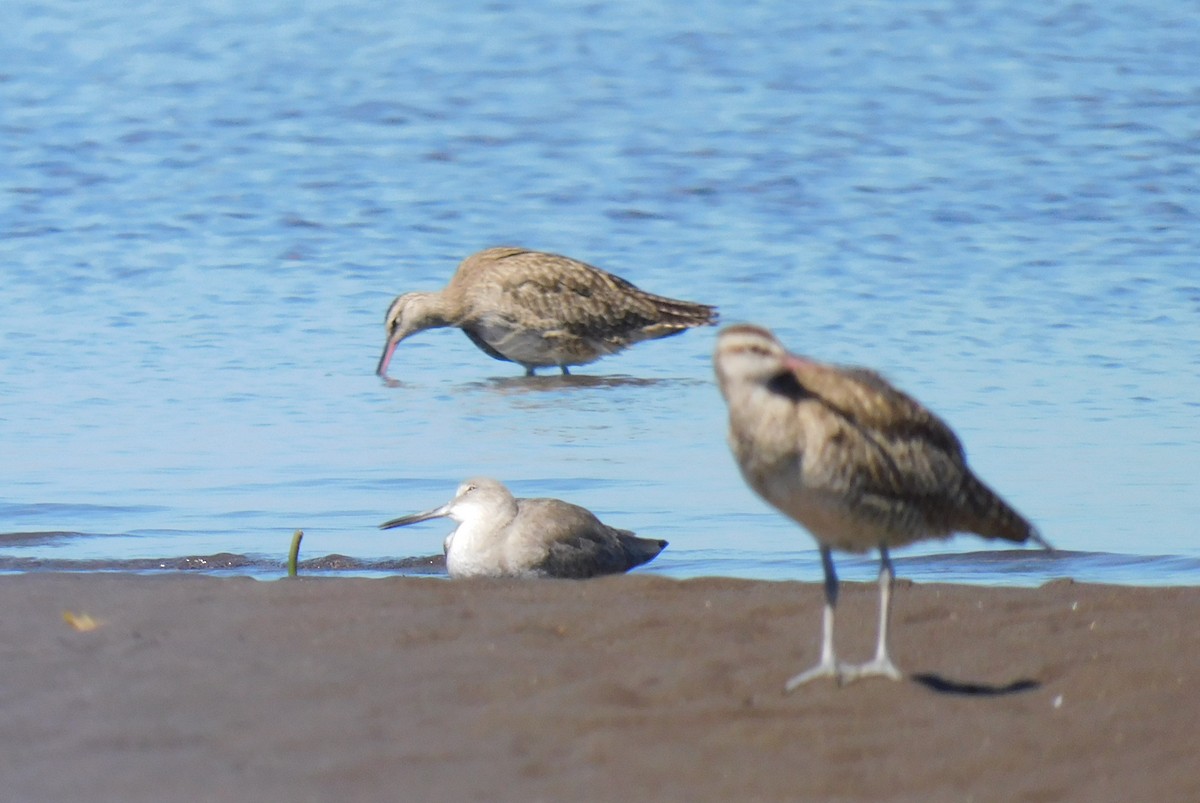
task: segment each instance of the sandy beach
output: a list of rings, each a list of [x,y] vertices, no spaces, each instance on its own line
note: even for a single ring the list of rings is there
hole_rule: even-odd
[[[589,581],[449,581],[431,578],[257,580],[190,576],[36,574],[0,577],[3,681],[0,685],[0,798],[19,801],[430,800],[1200,800],[1200,638],[1200,588],[1135,588],[1054,582],[1033,590],[897,583],[893,656],[910,677],[902,682],[816,683],[785,697],[781,684],[816,659],[822,595],[819,585],[712,579],[679,581],[635,574]],[[847,661],[869,657],[877,593],[871,584],[845,584],[839,612],[839,648]]]

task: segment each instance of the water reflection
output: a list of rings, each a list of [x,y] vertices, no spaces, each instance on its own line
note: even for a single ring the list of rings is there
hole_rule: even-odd
[[[464,390],[486,390],[508,396],[556,391],[572,391],[594,389],[649,388],[660,387],[693,387],[706,384],[704,381],[689,377],[671,377],[649,378],[620,375],[557,374],[544,376],[496,377],[483,381],[466,383],[460,387]]]

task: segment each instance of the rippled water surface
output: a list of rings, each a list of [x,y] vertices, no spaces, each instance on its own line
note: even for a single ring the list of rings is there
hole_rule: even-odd
[[[998,552],[970,537],[903,550],[897,570],[914,579],[1027,584],[1053,577],[1148,584],[1200,582],[1200,32],[1200,17],[1179,3],[838,3],[827,6],[666,1],[647,4],[220,2],[182,4],[8,0],[0,10],[0,310],[0,571],[45,568],[219,571],[277,576],[294,529],[305,529],[304,557],[343,556],[309,570],[383,573],[438,570],[403,560],[438,553],[446,522],[380,533],[378,522],[445,502],[465,475],[494,474],[520,494],[559,496],[590,507],[611,523],[672,542],[647,570],[679,577],[720,574],[777,579],[820,577],[813,541],[746,490],[724,445],[724,408],[711,379],[712,329],[645,345],[562,378],[526,379],[449,330],[421,334],[399,347],[388,386],[373,375],[387,302],[399,291],[438,288],[465,254],[505,242],[575,255],[661,293],[720,304],[724,320],[768,324],[796,352],[879,368],[956,427],[978,472],[1039,524],[1061,553]],[[871,578],[871,559],[839,559],[850,579]]]

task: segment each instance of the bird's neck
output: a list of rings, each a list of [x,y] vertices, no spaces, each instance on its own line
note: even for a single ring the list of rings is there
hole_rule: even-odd
[[[730,446],[742,465],[753,464],[765,470],[791,461],[804,453],[808,439],[803,420],[798,420],[796,402],[773,392],[760,383],[731,383],[726,389],[730,420]]]

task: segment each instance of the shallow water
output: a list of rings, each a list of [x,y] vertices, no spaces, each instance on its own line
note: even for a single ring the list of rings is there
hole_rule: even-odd
[[[277,576],[294,529],[305,529],[304,556],[347,555],[331,572],[428,571],[400,561],[438,552],[446,523],[381,533],[376,523],[446,501],[465,475],[494,474],[522,495],[556,495],[592,508],[607,521],[672,543],[646,570],[670,575],[816,579],[821,573],[812,540],[746,490],[724,445],[724,408],[711,380],[712,329],[652,343],[581,370],[575,380],[522,378],[517,367],[490,360],[455,331],[426,332],[399,347],[388,385],[374,377],[385,307],[396,292],[439,287],[468,252],[503,242],[572,254],[660,293],[720,304],[724,320],[768,324],[791,348],[820,358],[876,366],[957,428],[979,473],[1039,525],[1061,553],[999,552],[970,537],[898,552],[897,571],[911,578],[1028,585],[1050,577],[1143,584],[1200,583],[1200,267],[1200,50],[1200,18],[1166,1],[1097,9],[1070,3],[840,4],[827,10],[670,2],[614,7],[545,1],[431,7],[404,3],[129,4],[14,1],[0,9],[0,130],[7,145],[0,172],[0,308],[6,312],[0,361],[0,569],[197,570]],[[870,558],[839,558],[848,579],[873,577]]]

